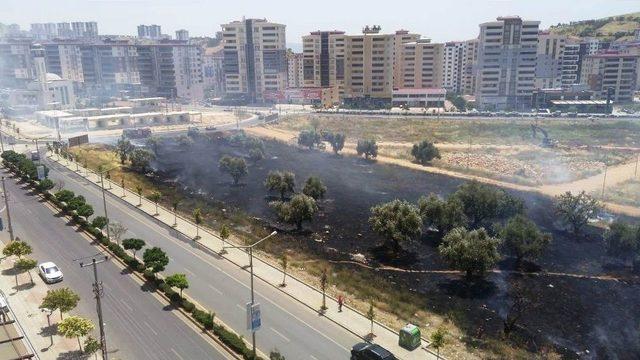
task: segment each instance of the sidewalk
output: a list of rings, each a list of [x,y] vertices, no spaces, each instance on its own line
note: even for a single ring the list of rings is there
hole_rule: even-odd
[[[36,357],[42,360],[68,358],[77,355],[78,349],[77,341],[73,339],[67,339],[56,334],[59,317],[59,312],[55,312],[50,316],[51,326],[47,323],[47,316],[39,308],[41,302],[49,288],[37,278],[37,270],[31,270],[35,285],[30,284],[29,274],[25,273],[18,275],[18,288],[12,270],[14,259],[3,258],[0,262],[0,288],[4,294],[11,310],[13,316],[21,326],[27,339],[32,345]],[[4,243],[0,240],[0,246],[4,247],[8,240],[3,239]]]
[[[254,256],[254,275],[313,310],[318,312],[322,303],[322,294],[320,290],[287,274],[287,287],[280,287],[283,276],[281,269],[262,260],[259,256]],[[155,214],[156,204],[142,197],[142,206],[138,206],[140,197],[132,191],[125,190],[126,197],[122,197],[124,189],[114,182],[104,179],[106,190],[122,200],[136,207],[141,211],[170,227],[174,228],[189,238],[196,238],[196,225],[189,220],[178,215],[176,227],[174,225],[174,213],[170,210],[158,205],[158,215]],[[327,309],[323,316],[363,339],[370,333],[371,323],[363,314],[344,304],[342,312],[338,312],[337,300],[327,295]],[[422,347],[411,351],[406,350],[398,345],[398,331],[390,328],[378,322],[374,322],[374,331],[375,337],[373,341],[394,353],[398,358],[406,360],[429,359],[436,359],[436,355],[426,348],[428,342],[423,338]],[[199,231],[200,239],[196,242],[203,251],[219,253],[222,249],[222,240],[215,234],[208,229],[200,227]],[[100,186],[100,177],[95,173],[65,159],[58,160],[56,154],[47,154],[50,160],[59,164]],[[240,249],[228,249],[227,253],[222,256],[238,266],[248,266],[248,254]]]

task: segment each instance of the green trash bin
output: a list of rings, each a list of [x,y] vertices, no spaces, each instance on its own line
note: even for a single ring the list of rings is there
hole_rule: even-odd
[[[416,326],[412,324],[408,324],[399,331],[399,345],[404,348],[409,350],[413,350],[420,346],[421,342],[421,334],[420,329]]]

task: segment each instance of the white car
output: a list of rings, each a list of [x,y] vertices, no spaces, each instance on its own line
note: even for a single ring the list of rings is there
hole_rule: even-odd
[[[38,265],[39,273],[43,280],[47,283],[52,283],[59,282],[63,280],[63,274],[57,266],[52,262],[46,262]]]

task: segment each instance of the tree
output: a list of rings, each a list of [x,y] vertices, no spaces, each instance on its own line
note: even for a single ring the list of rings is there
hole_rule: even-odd
[[[121,137],[117,142],[114,150],[117,155],[120,159],[121,164],[124,165],[130,154],[135,150],[135,146],[128,140],[123,137]]]
[[[181,273],[177,273],[167,277],[164,282],[171,287],[179,288],[180,292],[180,296],[182,299],[182,296],[183,290],[188,288],[189,284],[185,274]]]
[[[515,328],[519,320],[528,312],[540,306],[539,295],[531,290],[529,286],[520,281],[519,281],[512,284],[508,292],[508,299],[510,299],[510,303],[508,306],[506,316],[503,321],[503,333],[508,336]]]
[[[274,350],[272,350],[269,355],[269,360],[286,360],[284,356],[276,349]]]
[[[471,279],[475,276],[483,276],[487,269],[494,265],[501,258],[498,249],[500,244],[500,240],[489,235],[484,228],[470,231],[464,228],[460,227],[450,231],[444,238],[438,249],[440,254],[449,264],[452,268],[466,272],[467,281]]]
[[[302,146],[308,147],[310,151],[312,149],[321,142],[320,139],[321,139],[319,134],[318,134],[316,130],[304,130],[299,133],[298,140],[298,144]]]
[[[324,137],[325,140],[329,142],[331,146],[334,153],[334,154],[338,155],[338,154],[344,147],[346,136],[342,133],[334,133],[328,132]]]
[[[551,242],[551,235],[546,233],[542,233],[534,222],[522,215],[517,215],[508,221],[506,225],[500,230],[500,238],[503,240],[506,247],[516,258],[516,265],[519,269],[523,258],[535,259],[546,249]]]
[[[61,321],[58,325],[58,333],[66,338],[77,338],[80,349],[82,352],[82,346],[80,338],[88,335],[94,328],[94,326],[91,320],[77,316],[71,316]]]
[[[288,202],[278,201],[270,203],[270,204],[275,210],[279,218],[284,221],[291,224],[295,224],[298,230],[302,230],[302,223],[305,221],[309,221],[313,219],[313,217],[317,211],[317,205],[314,199],[304,194],[297,194]]]
[[[136,185],[135,188],[136,193],[139,195],[139,202],[138,206],[142,206],[142,202],[143,188],[141,185]]]
[[[40,181],[39,181],[36,187],[38,191],[44,192],[51,189],[55,186],[55,184],[52,180],[48,179],[44,179]]]
[[[430,335],[431,347],[435,349],[436,349],[438,360],[440,357],[439,358],[440,349],[445,346],[447,331],[443,327],[439,327],[435,332]]]
[[[409,241],[421,234],[422,220],[417,207],[407,202],[396,199],[390,202],[378,205],[371,208],[371,214],[369,222],[375,232],[384,237],[386,242],[391,244],[395,252],[401,249],[400,243]]]
[[[175,196],[174,196],[172,200],[172,209],[174,213],[174,226],[177,226],[177,211],[180,204],[182,200],[179,197]]]
[[[32,285],[33,283],[33,279],[30,271],[36,267],[37,265],[37,261],[33,259],[27,258],[22,258],[15,262],[15,267],[21,271],[22,272],[27,272],[30,278],[30,281]]]
[[[146,141],[146,146],[152,149],[153,153],[157,155],[158,153],[159,148],[161,140],[156,136],[150,136]]]
[[[221,253],[224,253],[225,251],[224,247],[226,246],[226,241],[230,236],[230,232],[229,227],[225,224],[224,223],[221,227],[220,232],[219,234],[222,241],[222,248]]]
[[[63,319],[63,313],[68,312],[75,308],[80,300],[79,295],[75,293],[69,288],[58,288],[60,289],[48,290],[39,307],[41,309],[48,309],[52,311],[59,310],[60,312],[60,318]]]
[[[306,195],[311,197],[316,201],[323,198],[327,188],[318,177],[313,176],[308,178],[306,182],[302,192]]]
[[[414,157],[416,161],[423,165],[426,165],[436,158],[439,159],[441,158],[440,153],[437,147],[431,142],[425,140],[417,144],[414,144],[411,153]]]
[[[450,197],[445,201],[441,200],[433,193],[428,197],[421,197],[418,201],[418,206],[420,210],[420,214],[424,223],[428,227],[433,227],[443,236],[455,227],[463,227],[467,225],[467,218],[464,212],[464,208],[462,202],[455,197]]]
[[[356,150],[358,156],[364,155],[367,160],[371,158],[376,158],[378,153],[378,146],[375,139],[366,139],[364,140],[358,140]]]
[[[76,211],[82,206],[86,204],[86,201],[83,195],[77,195],[67,203],[67,209],[70,211]]]
[[[582,229],[587,223],[589,219],[593,218],[601,211],[602,207],[599,201],[583,191],[574,196],[570,191],[555,197],[555,212],[566,224],[570,226],[572,232],[577,239],[580,234]]]
[[[129,156],[129,159],[131,164],[131,168],[135,171],[140,173],[144,173],[149,169],[149,164],[154,158],[153,153],[145,149],[139,148],[133,150]]]
[[[110,234],[116,241],[116,242],[119,246],[120,243],[121,238],[128,230],[124,225],[118,222],[113,222],[108,225]]]
[[[195,240],[200,239],[199,232],[199,228],[203,221],[202,212],[200,208],[197,208],[193,210],[193,213],[194,221],[196,225],[196,235]]]
[[[22,241],[19,241],[16,237],[16,240],[8,243],[3,249],[3,255],[8,256],[16,256],[19,260],[24,256],[32,254],[32,249],[30,245]]]
[[[143,261],[146,267],[151,269],[155,273],[163,271],[168,264],[169,263],[169,259],[165,252],[161,248],[157,247],[153,247],[144,251],[143,256]]]
[[[84,353],[88,355],[96,354],[95,355],[97,360],[97,353],[101,348],[101,343],[97,340],[91,336],[90,336],[85,339],[84,346]]]
[[[75,194],[73,192],[69,190],[64,189],[55,193],[55,195],[54,195],[58,201],[67,203],[74,198]]]
[[[374,335],[373,334],[373,331],[374,321],[376,317],[376,314],[374,308],[373,302],[370,302],[369,304],[369,308],[366,314],[365,313],[366,317],[370,322],[371,327],[370,328],[370,336]]]
[[[321,310],[324,311],[327,309],[326,302],[326,290],[328,283],[328,270],[324,267],[321,273],[320,284],[322,292],[322,303]]]
[[[88,204],[81,204],[76,210],[77,215],[86,218],[84,219],[88,222],[89,217],[94,214],[94,211],[92,206]]]
[[[267,189],[271,191],[279,191],[281,200],[284,201],[287,193],[293,193],[295,190],[295,176],[292,172],[270,171],[268,174],[264,184]]]
[[[136,256],[136,252],[142,249],[146,244],[144,240],[135,238],[130,238],[122,240],[122,245],[125,250],[132,250],[133,255],[135,260]]]
[[[609,229],[605,231],[604,236],[607,252],[608,255],[618,258],[625,262],[629,260],[633,260],[634,257],[639,255],[640,247],[640,227],[636,229],[632,226],[622,221],[617,220],[609,225]]]
[[[108,219],[106,217],[102,216],[98,216],[94,218],[92,222],[92,226],[100,230],[102,230],[106,227],[108,223]]]
[[[248,174],[247,164],[243,158],[229,156],[225,155],[219,161],[219,168],[221,172],[228,173],[233,179],[233,184],[237,185],[240,179]]]
[[[161,193],[158,191],[153,191],[148,197],[155,205],[155,215],[158,215],[158,203],[162,197],[162,193]]]
[[[283,270],[283,281],[281,285],[281,287],[285,287],[286,285],[286,277],[287,273],[286,273],[288,266],[288,258],[285,252],[284,254],[284,251],[280,258],[280,264]]]
[[[122,176],[121,181],[121,185],[123,192],[122,198],[126,197],[125,179],[125,178],[126,177]]]
[[[264,159],[265,156],[264,151],[259,148],[252,148],[251,150],[250,148],[248,155],[249,155],[249,159],[255,163],[256,163],[261,160]]]
[[[469,221],[472,228],[476,228],[482,225],[486,221],[498,218],[507,218],[524,212],[524,203],[521,199],[514,197],[504,191],[480,183],[474,180],[461,185],[452,196],[460,200],[463,205],[465,214]]]

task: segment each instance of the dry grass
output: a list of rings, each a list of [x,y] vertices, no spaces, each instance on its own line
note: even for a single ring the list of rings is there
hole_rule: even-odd
[[[637,179],[628,180],[617,185],[612,187],[607,188],[605,195],[605,201],[610,202],[617,204],[633,206],[640,207],[640,179],[636,178]],[[600,197],[601,193],[597,192],[597,197]]]

